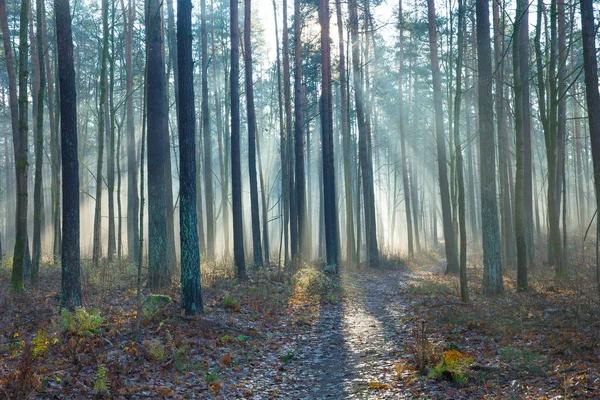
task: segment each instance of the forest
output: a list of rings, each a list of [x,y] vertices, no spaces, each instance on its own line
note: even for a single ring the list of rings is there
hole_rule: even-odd
[[[591,0],[0,0],[0,399],[237,399],[560,399],[600,397],[600,84],[599,76],[600,2]]]

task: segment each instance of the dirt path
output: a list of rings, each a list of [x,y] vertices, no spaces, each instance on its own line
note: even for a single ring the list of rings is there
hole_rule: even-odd
[[[405,352],[405,337],[408,333],[403,324],[407,307],[402,289],[410,278],[406,273],[395,271],[373,274],[346,274],[342,277],[345,293],[343,301],[329,302],[322,305],[318,321],[305,334],[301,335],[289,346],[295,355],[295,359],[281,370],[278,381],[271,380],[266,386],[264,398],[269,398],[268,393],[291,399],[324,399],[407,398],[400,388],[389,387],[384,391],[378,392],[369,388],[370,382],[381,382],[390,380],[390,376],[396,374],[394,365]]]

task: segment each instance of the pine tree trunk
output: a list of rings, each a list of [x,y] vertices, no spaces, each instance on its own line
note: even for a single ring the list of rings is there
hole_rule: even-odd
[[[457,249],[452,222],[452,215],[448,182],[447,164],[443,115],[442,104],[441,81],[441,74],[439,66],[437,44],[437,33],[434,0],[428,0],[428,22],[429,40],[433,80],[434,102],[436,133],[438,168],[444,233],[447,262],[447,273],[456,274],[459,272]]]
[[[363,75],[360,65],[360,60],[358,32],[358,20],[356,0],[349,1],[350,29],[352,44],[352,64],[354,83],[355,101],[355,105],[357,116],[359,136],[359,158],[362,176],[362,188],[364,199],[363,203],[364,207],[365,223],[365,235],[367,254],[367,260],[370,266],[377,266],[379,262],[379,256],[377,240],[376,219],[374,199],[374,190],[372,160],[371,160],[369,147],[369,131],[365,111],[365,102],[363,88]]]
[[[338,217],[336,205],[333,136],[333,125],[331,67],[329,4],[328,0],[319,0],[319,19],[321,27],[321,33],[322,79],[321,84],[322,90],[320,102],[323,174],[324,202],[324,216],[326,251],[326,270],[337,273],[339,265],[339,246]]]
[[[103,175],[103,157],[105,141],[105,131],[106,127],[105,110],[107,90],[107,72],[108,50],[108,0],[102,0],[103,39],[100,70],[100,83],[99,90],[100,94],[98,120],[97,151],[96,180],[95,205],[93,232],[93,251],[92,258],[94,267],[98,267],[100,259],[102,258],[101,230],[102,220],[101,216],[102,208],[102,188],[104,184]]]
[[[167,199],[166,168],[169,159],[166,155],[169,151],[168,138],[167,110],[166,103],[167,94],[165,66],[162,12],[162,0],[146,0],[146,27],[148,48],[147,53],[147,64],[146,91],[148,100],[146,117],[147,135],[148,205],[148,285],[150,289],[166,288],[171,282],[170,278],[169,249],[167,226],[168,215],[173,209],[168,207]]]
[[[61,306],[70,310],[81,305],[80,262],[79,174],[77,124],[77,106],[73,49],[69,0],[54,0],[54,6],[56,26],[59,82],[61,143],[62,159],[62,174],[63,182],[62,191],[63,201],[62,205],[63,217],[62,247],[61,252],[62,261],[61,266],[62,271],[61,292]]]
[[[251,30],[251,0],[245,0],[244,15],[244,56],[246,101],[248,133],[248,156],[251,209],[254,268],[259,268],[263,267],[260,223],[258,191],[256,163],[256,143],[257,125],[254,101],[254,93],[252,57]]]
[[[403,185],[404,198],[406,221],[406,227],[408,239],[408,247],[409,257],[414,257],[413,231],[413,227],[411,211],[411,196],[410,198],[411,189],[409,185],[408,170],[408,155],[406,151],[406,142],[405,121],[406,117],[404,113],[403,84],[403,70],[404,50],[403,46],[404,42],[404,26],[402,0],[399,0],[399,24],[400,30],[399,67],[399,77],[398,79],[399,93],[398,97],[399,101],[399,124],[401,153],[401,161]]]
[[[586,97],[588,109],[588,121],[590,134],[593,166],[596,201],[597,207],[600,208],[600,95],[598,91],[598,71],[595,41],[595,32],[593,0],[580,0],[583,47],[583,52],[586,92]],[[598,253],[596,253],[596,281],[598,285],[598,289],[600,292],[600,265],[598,262]]]
[[[232,179],[232,198],[233,220],[234,260],[238,279],[246,279],[245,256],[244,249],[242,197],[240,147],[240,116],[239,85],[239,21],[238,0],[230,0],[231,69],[230,70],[230,90],[231,112],[231,157]]]
[[[178,123],[180,160],[180,228],[182,308],[187,315],[193,315],[203,311],[203,306],[201,292],[200,257],[198,238],[198,224],[196,210],[196,161],[195,136],[196,132],[192,48],[192,0],[178,0],[177,41],[179,88],[178,92],[179,98],[179,114]]]
[[[215,236],[215,227],[213,205],[213,183],[212,150],[212,135],[210,125],[210,120],[208,92],[208,44],[206,20],[206,0],[201,0],[201,39],[202,43],[201,48],[202,55],[201,59],[202,77],[202,129],[204,141],[204,175],[205,187],[206,225],[207,234],[206,237],[206,256],[207,260],[214,260]]]
[[[491,295],[503,293],[502,263],[500,245],[500,234],[498,224],[498,218],[496,190],[496,167],[495,163],[494,126],[492,87],[492,72],[489,12],[489,0],[476,0],[476,25],[479,81],[478,82],[480,127],[480,142],[481,202],[483,258],[484,268],[483,287],[484,293]]]
[[[124,25],[126,82],[127,94],[126,110],[127,110],[126,132],[127,138],[127,166],[128,170],[127,177],[127,227],[128,259],[136,264],[141,260],[138,260],[139,248],[139,206],[136,147],[135,138],[134,108],[133,103],[133,63],[132,59],[133,43],[133,30],[135,18],[135,0],[129,0],[127,14],[123,6],[123,14],[127,21]]]
[[[350,146],[351,142],[350,131],[350,122],[348,108],[348,100],[346,62],[343,29],[343,22],[341,4],[341,0],[336,0],[336,10],[339,41],[340,58],[339,63],[340,75],[341,127],[343,154],[344,176],[345,199],[346,219],[346,243],[347,261],[350,266],[354,265],[357,260],[355,235],[354,234],[354,220],[353,216],[354,210],[352,189],[351,152]]]

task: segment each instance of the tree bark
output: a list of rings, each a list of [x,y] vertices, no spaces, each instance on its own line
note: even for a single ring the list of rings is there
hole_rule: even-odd
[[[308,239],[306,236],[306,194],[304,164],[304,133],[303,128],[304,120],[302,110],[303,105],[302,98],[302,80],[301,21],[302,19],[300,5],[300,0],[294,0],[294,107],[294,139],[295,161],[295,190],[298,236],[298,252],[301,254],[306,254],[306,243]]]
[[[80,278],[80,225],[79,202],[79,177],[77,119],[77,106],[73,49],[70,8],[68,0],[54,0],[54,6],[56,25],[59,83],[62,166],[62,176],[63,180],[62,193],[63,198],[62,207],[63,215],[61,261],[62,276],[61,285],[61,306],[71,310],[82,305]]]
[[[359,157],[362,179],[362,189],[364,198],[365,232],[367,259],[370,266],[377,266],[379,262],[379,254],[377,240],[376,219],[374,198],[373,168],[369,148],[369,132],[366,119],[365,110],[365,102],[363,88],[363,74],[360,65],[360,53],[358,33],[358,20],[356,0],[350,0],[349,4],[350,24],[350,29],[352,44],[352,65],[354,82],[355,102],[357,117],[359,136]]]
[[[254,94],[252,64],[251,23],[251,0],[245,0],[244,15],[244,56],[245,78],[246,100],[248,135],[248,152],[250,191],[251,209],[254,268],[262,268],[262,252],[259,207],[258,190],[256,164],[256,137],[257,125],[254,101]]]
[[[139,248],[139,205],[136,148],[133,97],[133,63],[132,59],[133,43],[133,33],[135,17],[136,13],[135,8],[135,0],[129,0],[128,5],[127,14],[123,5],[123,14],[127,21],[124,24],[126,81],[127,97],[126,105],[127,115],[126,127],[127,135],[127,164],[128,168],[127,181],[128,188],[127,193],[127,228],[128,256],[130,260],[136,264],[140,261],[138,260]]]
[[[436,135],[439,181],[442,206],[442,213],[446,255],[447,259],[447,273],[456,274],[459,272],[457,249],[452,222],[452,213],[451,209],[447,167],[443,113],[442,107],[441,76],[438,58],[437,41],[436,21],[434,0],[428,0],[428,26],[431,63],[433,78],[434,103]]]
[[[496,190],[496,169],[495,160],[493,100],[492,93],[492,73],[489,12],[489,0],[476,0],[476,24],[479,79],[478,83],[480,127],[479,133],[480,141],[481,201],[482,229],[483,258],[484,266],[483,289],[487,295],[502,294],[504,290],[502,275],[502,263],[500,247],[500,236],[498,224],[498,218]]]
[[[584,67],[586,91],[586,98],[588,109],[588,120],[590,135],[594,176],[595,191],[597,208],[600,208],[600,95],[598,91],[598,71],[595,41],[595,34],[594,13],[592,0],[580,0],[583,48]],[[596,250],[596,282],[600,292],[600,265],[598,262],[598,250]]]
[[[321,84],[322,90],[320,102],[322,151],[324,200],[324,216],[326,251],[326,270],[337,273],[339,265],[339,245],[338,218],[336,204],[333,137],[332,89],[331,76],[331,66],[329,6],[328,0],[319,0],[319,19],[321,27],[321,33],[322,79]]]
[[[170,273],[167,225],[167,214],[173,210],[167,209],[166,176],[165,172],[167,161],[166,153],[170,148],[164,144],[168,129],[167,121],[166,92],[166,84],[162,6],[162,0],[146,0],[146,27],[148,48],[147,53],[148,64],[147,68],[146,89],[148,99],[146,120],[147,132],[148,204],[148,285],[150,289],[164,288],[171,284]]]
[[[200,257],[198,237],[196,206],[196,151],[195,137],[196,131],[193,72],[192,45],[192,0],[178,0],[177,37],[179,88],[178,92],[179,98],[179,117],[178,122],[180,161],[180,225],[182,308],[187,315],[193,315],[203,311],[203,306],[201,292]],[[204,8],[202,16],[204,18]]]
[[[102,257],[101,241],[102,209],[102,189],[104,182],[102,175],[103,173],[103,158],[105,139],[105,110],[107,90],[107,71],[108,49],[108,38],[109,34],[108,21],[108,0],[102,0],[102,14],[103,36],[101,60],[100,83],[99,89],[100,94],[98,120],[97,151],[96,180],[95,207],[93,233],[93,251],[92,260],[95,267],[99,266],[99,261]]]
[[[247,279],[245,263],[243,225],[242,204],[241,169],[240,150],[240,122],[239,79],[239,21],[238,0],[230,0],[230,19],[231,51],[230,88],[231,114],[231,157],[232,179],[232,198],[233,220],[234,260],[238,279]]]
[[[212,134],[210,126],[210,118],[208,94],[208,44],[206,18],[206,0],[201,0],[201,39],[202,43],[201,48],[202,55],[201,59],[202,77],[202,130],[204,141],[204,171],[206,218],[206,256],[207,260],[214,260],[215,234],[215,227],[213,206],[214,202],[213,187],[212,148]]]
[[[336,8],[339,43],[340,90],[341,112],[341,129],[343,153],[344,177],[345,198],[346,220],[346,243],[347,261],[350,266],[355,265],[358,259],[356,252],[356,244],[354,230],[354,210],[352,189],[351,152],[350,146],[351,142],[350,127],[350,119],[348,109],[348,93],[347,89],[348,79],[346,69],[346,61],[343,28],[343,23],[341,1],[336,0]]]

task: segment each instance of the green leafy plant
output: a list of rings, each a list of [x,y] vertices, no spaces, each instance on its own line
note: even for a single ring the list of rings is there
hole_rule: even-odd
[[[234,310],[238,310],[239,308],[239,304],[230,294],[226,294],[228,295],[225,295],[222,301],[222,306],[227,309]]]
[[[162,342],[159,339],[155,338],[153,339],[144,341],[144,348],[148,357],[153,361],[157,361],[161,362],[166,360],[168,356],[166,349]]]
[[[31,344],[32,352],[32,356],[34,359],[39,357],[43,357],[46,353],[48,346],[50,343],[48,339],[46,331],[40,329],[35,335],[33,339]]]
[[[446,379],[452,381],[461,386],[464,386],[468,380],[468,376],[466,372],[469,366],[475,361],[456,349],[452,349],[444,352],[441,361],[430,370],[429,377],[436,379]]]
[[[81,307],[77,307],[73,312],[70,312],[66,309],[61,309],[60,326],[63,331],[78,335],[79,336],[91,336],[94,334],[99,332],[99,328],[104,321],[104,319],[97,310],[92,310],[90,313]]]
[[[93,388],[97,395],[106,395],[110,396],[110,392],[109,388],[110,386],[106,368],[102,365],[98,365],[98,370],[97,370],[95,382]]]

